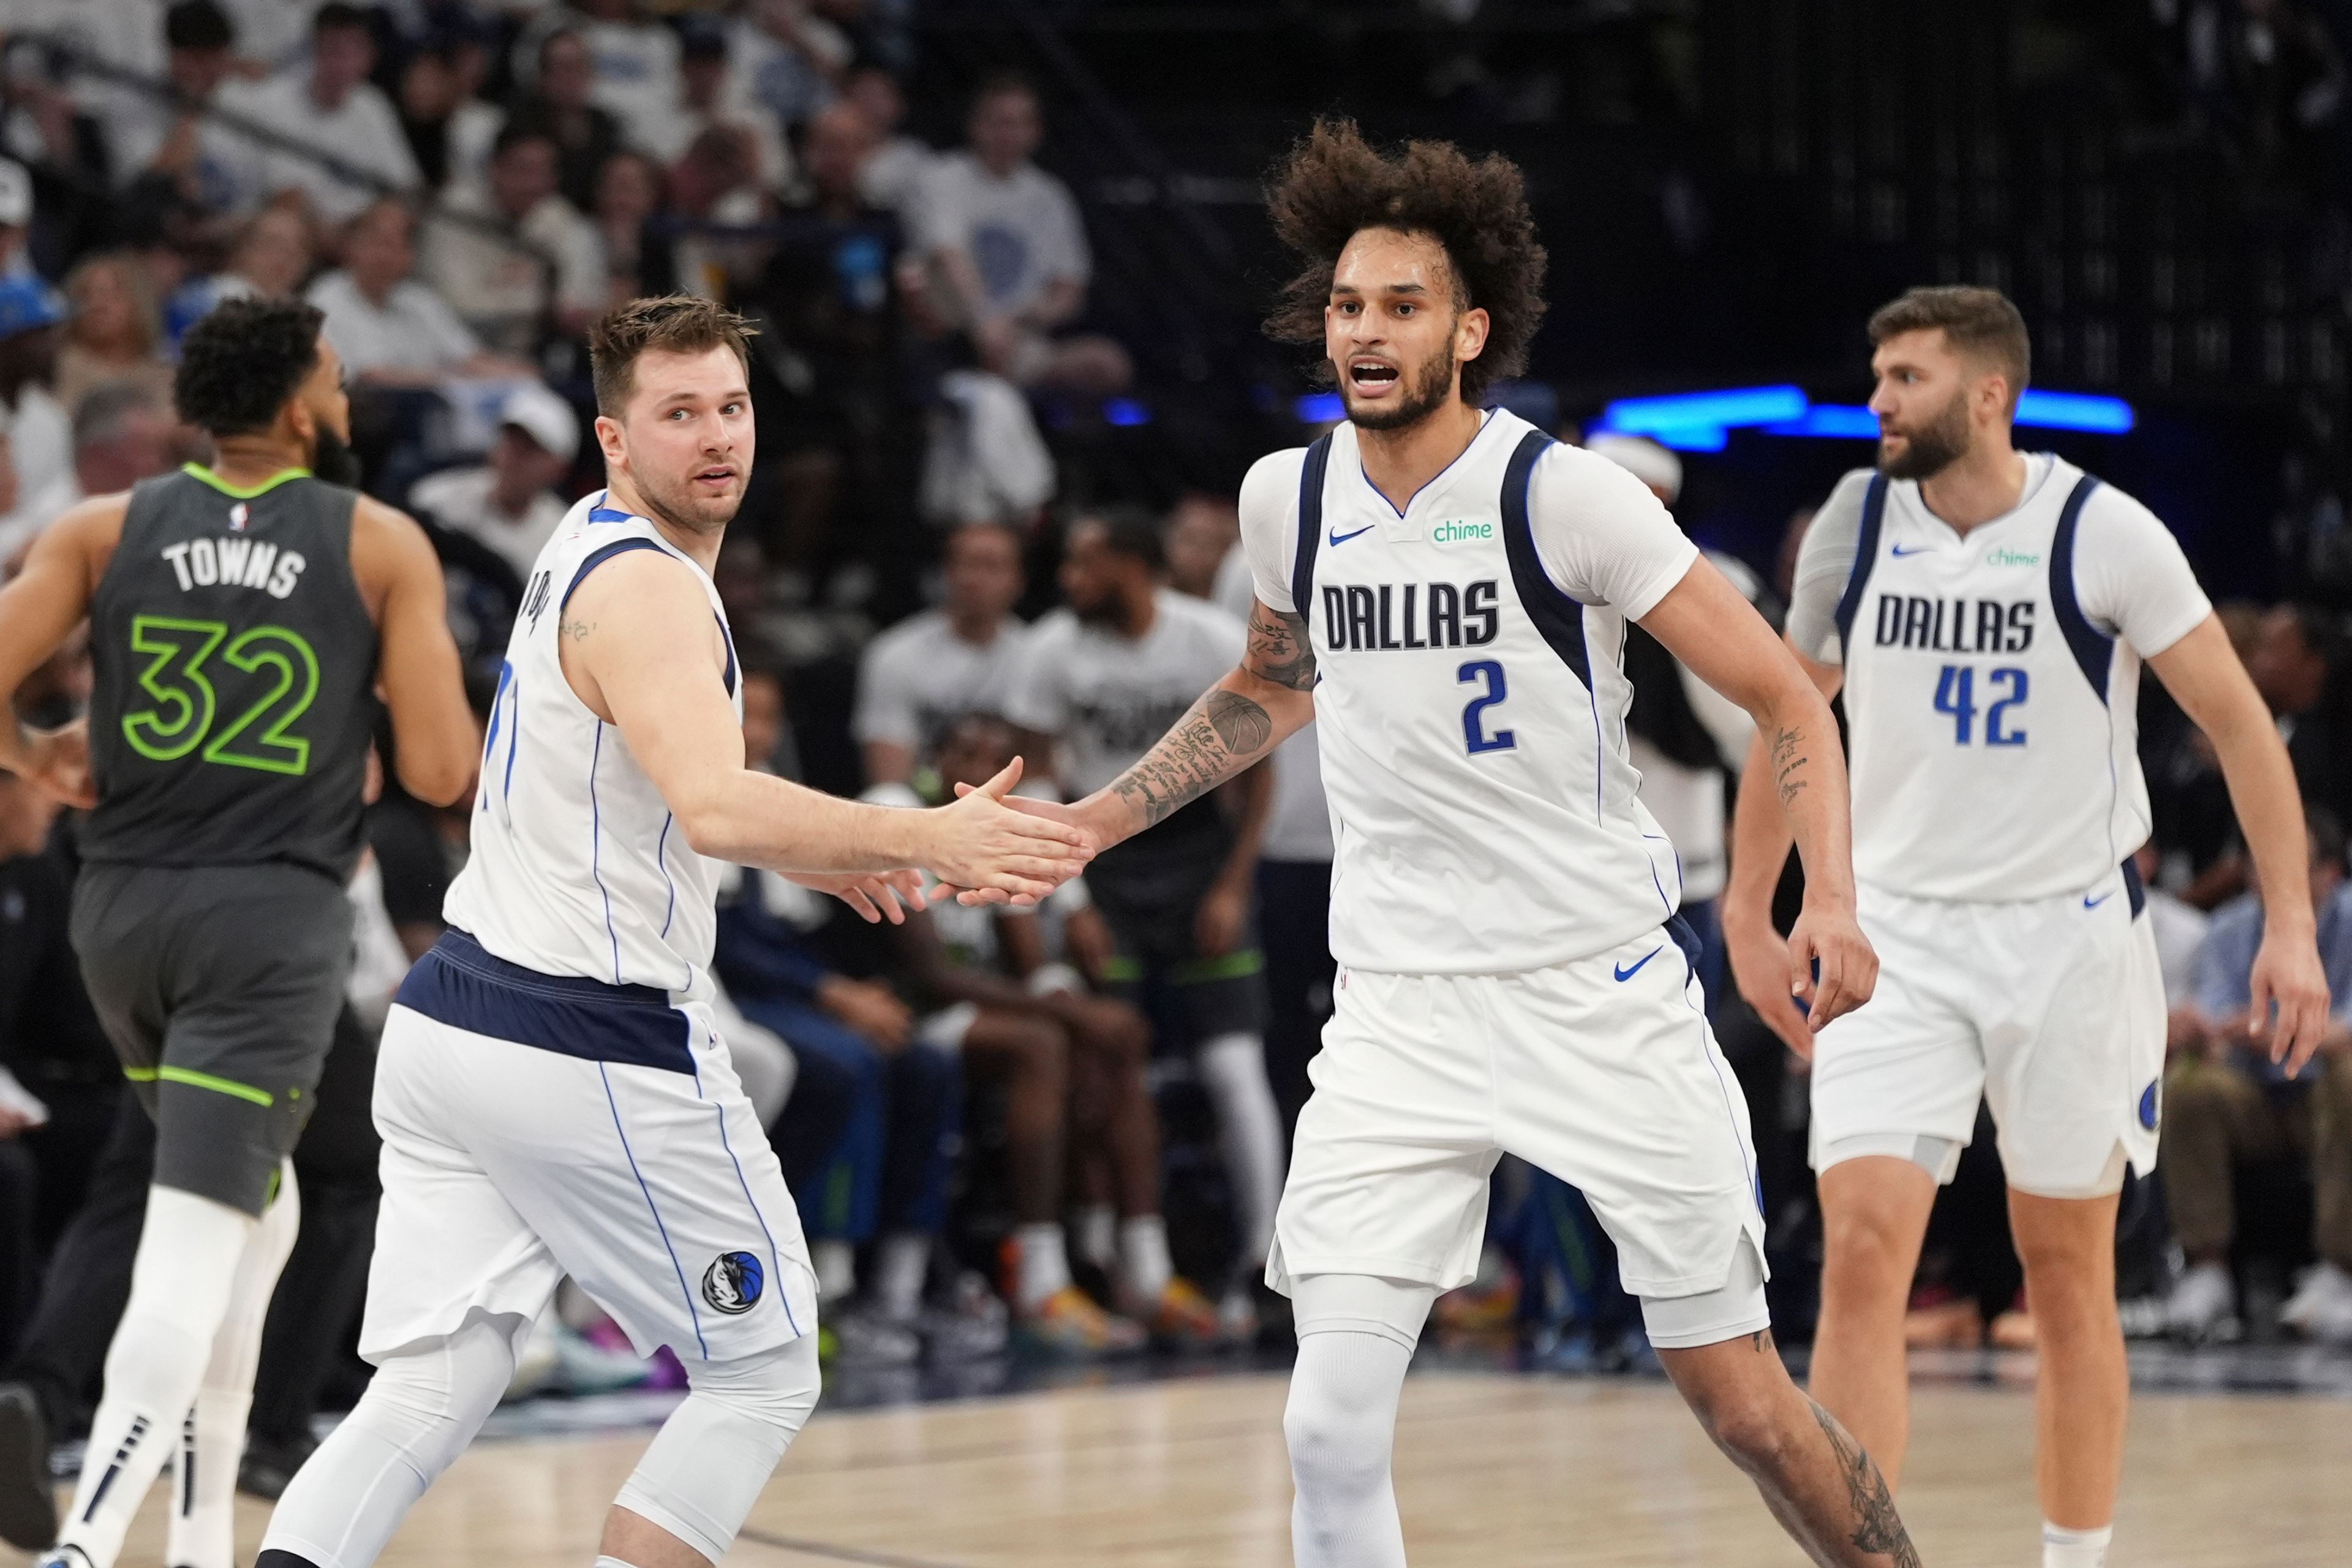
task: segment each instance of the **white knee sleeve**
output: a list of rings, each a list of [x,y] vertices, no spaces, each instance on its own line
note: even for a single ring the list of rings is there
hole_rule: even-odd
[[[1284,1416],[1296,1490],[1293,1516],[1294,1556],[1298,1568],[1404,1568],[1405,1558],[1389,1468],[1397,1405],[1419,1329],[1436,1293],[1429,1287],[1359,1276],[1303,1276],[1293,1285],[1300,1346]]]
[[[1236,1033],[1220,1036],[1202,1044],[1197,1067],[1216,1114],[1222,1151],[1234,1188],[1244,1241],[1250,1261],[1262,1261],[1270,1250],[1284,1175],[1285,1157],[1282,1123],[1266,1073],[1263,1040],[1255,1034]]]
[[[760,1493],[816,1403],[821,1384],[816,1338],[808,1334],[765,1353],[731,1362],[685,1362],[692,1392],[665,1423],[615,1502],[670,1534],[715,1564],[724,1558]]]
[[[504,1393],[514,1370],[515,1346],[529,1327],[529,1319],[508,1313],[494,1317],[473,1315],[450,1336],[418,1342],[384,1357],[361,1402],[301,1468],[278,1506],[262,1547],[290,1552],[325,1568],[363,1568],[373,1562],[411,1506],[466,1447]]]

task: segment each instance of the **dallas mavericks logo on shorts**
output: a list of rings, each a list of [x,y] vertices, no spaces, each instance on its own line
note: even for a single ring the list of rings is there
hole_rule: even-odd
[[[2161,1079],[2152,1080],[2141,1095],[2138,1104],[2138,1118],[2142,1126],[2148,1131],[2156,1131],[2158,1124],[2158,1109]]]
[[[748,1251],[730,1251],[717,1257],[702,1277],[701,1292],[708,1304],[722,1314],[739,1315],[749,1310],[760,1300],[764,1285],[764,1271],[761,1261]]]

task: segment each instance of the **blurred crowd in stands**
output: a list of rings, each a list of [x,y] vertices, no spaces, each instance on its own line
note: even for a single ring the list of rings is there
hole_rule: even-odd
[[[421,521],[439,551],[478,710],[484,713],[532,558],[599,479],[583,330],[617,300],[677,289],[724,299],[753,321],[760,461],[715,577],[742,648],[747,751],[756,765],[901,804],[942,799],[1024,754],[1034,787],[1086,791],[1118,773],[1239,655],[1250,590],[1231,495],[1190,494],[1166,510],[1062,509],[1039,399],[1101,402],[1127,387],[1129,353],[1088,326],[1087,229],[1071,190],[1031,161],[1044,132],[1037,92],[1016,77],[981,82],[952,149],[906,133],[907,6],[886,0],[752,0],[660,16],[635,0],[391,0],[368,7],[300,0],[16,0],[0,55],[0,563],[75,502],[206,456],[171,407],[174,343],[217,300],[257,293],[307,297],[349,370],[362,481]],[[1075,1359],[1281,1339],[1282,1306],[1259,1282],[1283,1167],[1333,978],[1323,938],[1332,850],[1310,730],[1256,774],[1173,819],[1038,910],[940,909],[898,929],[869,929],[775,876],[744,870],[728,887],[717,952],[735,1059],[803,1203],[836,1365],[889,1370],[986,1362],[1016,1342]],[[2352,1026],[2298,1081],[2271,1069],[2245,1029],[2260,902],[2211,749],[2148,682],[2143,729],[2158,832],[2145,857],[2173,1011],[2161,1176],[2128,1194],[2121,1277],[2139,1329],[2196,1341],[2293,1333],[2352,1344]],[[0,1376],[33,1385],[59,1433],[85,1417],[110,1321],[90,1278],[127,1272],[136,1214],[93,1214],[79,1202],[100,1161],[143,1159],[142,1126],[83,994],[64,931],[75,862],[71,818],[0,773]],[[310,1413],[355,1388],[348,1349],[372,1232],[371,1038],[407,964],[439,934],[441,893],[466,855],[470,811],[427,809],[386,784],[373,808],[351,1012],[304,1152],[305,1228],[267,1349],[247,1479],[270,1491],[305,1451]],[[1644,798],[1676,842],[1717,1019],[1758,1126],[1783,1337],[1805,1336],[1818,1236],[1804,1160],[1804,1072],[1724,983],[1711,915],[1748,723],[1638,633],[1626,651]],[[1481,1281],[1440,1303],[1448,1330],[1519,1334],[1551,1365],[1624,1367],[1645,1352],[1601,1231],[1571,1188],[1507,1162]],[[2288,740],[2309,799],[2321,941],[2339,1001],[2352,1005],[2352,906],[2342,824],[2352,820],[2352,649],[2335,614],[2233,604],[2222,614]],[[2031,1342],[1988,1135],[1938,1208],[1913,1314],[1918,1343]],[[541,1328],[515,1392],[578,1392],[671,1377],[570,1292]],[[87,658],[68,651],[17,697],[34,721],[68,719],[89,689]],[[1674,507],[1682,460],[1645,439],[1593,439]],[[2266,64],[2217,23],[2200,58],[2218,76]],[[1770,615],[1788,584],[1726,555],[1717,562]]]

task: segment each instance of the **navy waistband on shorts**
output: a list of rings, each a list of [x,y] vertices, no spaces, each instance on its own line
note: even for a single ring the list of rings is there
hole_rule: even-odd
[[[451,927],[412,968],[396,993],[395,1003],[448,1026],[585,1059],[635,1065],[692,1074],[691,1021],[657,988],[634,984],[615,985],[583,977],[550,975],[497,958],[467,933]]]

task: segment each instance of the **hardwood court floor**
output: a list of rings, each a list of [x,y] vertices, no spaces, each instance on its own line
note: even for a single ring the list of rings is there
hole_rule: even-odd
[[[1279,1424],[1285,1381],[1276,1375],[1238,1375],[818,1415],[764,1495],[729,1564],[798,1568],[855,1563],[889,1568],[1286,1568],[1289,1488]],[[1414,1568],[1499,1568],[1517,1564],[1801,1566],[1748,1489],[1706,1444],[1664,1384],[1436,1373],[1409,1382],[1401,1416],[1397,1477]],[[2352,1552],[2352,1402],[2253,1395],[2154,1395],[2137,1400],[2117,1534],[2118,1568],[2341,1568]],[[604,1509],[646,1440],[628,1436],[478,1444],[420,1506],[381,1561],[392,1568],[586,1568]],[[2021,1389],[1929,1385],[1918,1389],[1912,1473],[1900,1500],[1926,1563],[1936,1568],[2014,1568],[2038,1561],[2031,1394]],[[133,1533],[125,1568],[160,1563],[160,1491]],[[241,1561],[250,1563],[267,1510],[241,1499]]]

